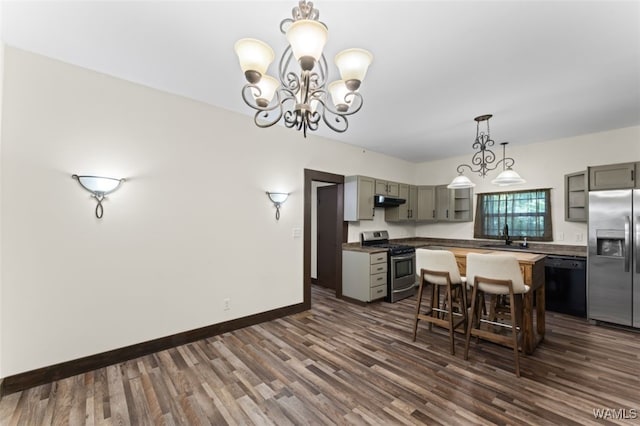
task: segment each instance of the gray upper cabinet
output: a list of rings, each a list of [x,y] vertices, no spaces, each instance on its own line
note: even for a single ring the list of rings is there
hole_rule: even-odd
[[[463,189],[450,189],[445,185],[436,186],[436,219],[439,221],[472,221],[473,207],[472,196],[473,198],[473,192],[471,188]]]
[[[396,182],[385,181],[376,179],[375,182],[375,195],[383,195],[391,197],[399,197],[399,188],[400,184]]]
[[[406,184],[398,184],[399,190],[398,197],[406,200],[406,202],[397,207],[388,207],[384,209],[385,213],[385,221],[389,222],[410,221],[415,220],[415,216],[417,200],[417,187]]]
[[[587,182],[587,171],[582,171],[565,175],[565,221],[586,222],[587,220],[588,199]]]
[[[417,186],[417,205],[416,221],[426,222],[427,221],[436,221],[436,186]]]
[[[363,176],[345,176],[344,193],[344,221],[372,220],[375,214],[374,201],[375,179]]]
[[[592,191],[596,190],[621,189],[633,188],[637,186],[636,179],[636,163],[621,163],[616,164],[588,167],[589,177],[589,190]]]

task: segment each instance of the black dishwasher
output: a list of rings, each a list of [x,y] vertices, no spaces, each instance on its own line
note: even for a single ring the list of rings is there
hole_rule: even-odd
[[[586,317],[586,259],[581,257],[547,255],[545,262],[545,304],[546,310],[582,317]]]

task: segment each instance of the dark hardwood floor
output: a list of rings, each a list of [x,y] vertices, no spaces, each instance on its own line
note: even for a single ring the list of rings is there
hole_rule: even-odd
[[[310,311],[228,333],[6,396],[0,400],[0,425],[98,424],[140,425],[302,424],[528,424],[543,425],[640,424],[640,333],[591,325],[582,319],[548,312],[546,338],[532,355],[521,358],[521,378],[514,377],[513,351],[487,342],[472,343],[469,362],[463,359],[463,337],[456,336],[456,356],[450,356],[447,332],[436,328],[431,332],[421,325],[416,343],[411,341],[415,298],[392,304],[381,302],[362,307],[335,299],[328,290],[314,286]],[[605,419],[595,419],[594,409],[602,410]]]

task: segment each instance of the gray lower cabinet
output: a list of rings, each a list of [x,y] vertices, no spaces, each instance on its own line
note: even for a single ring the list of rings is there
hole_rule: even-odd
[[[378,299],[383,298],[387,296],[387,252],[382,252],[372,253],[347,250],[343,250],[342,293],[344,296],[364,302],[369,302]]]
[[[597,190],[622,189],[634,188],[638,185],[636,177],[636,162],[624,163],[596,166],[588,167],[589,177],[589,191]]]
[[[375,214],[374,201],[375,179],[364,176],[346,176],[344,186],[344,221],[372,220]]]

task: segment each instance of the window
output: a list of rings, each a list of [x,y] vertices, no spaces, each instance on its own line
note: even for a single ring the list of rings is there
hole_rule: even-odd
[[[513,239],[521,239],[525,237],[529,240],[536,241],[552,241],[551,205],[550,200],[550,189],[537,189],[532,190],[477,194],[477,205],[474,228],[474,238],[480,238],[499,239],[503,238],[503,230],[506,222],[509,232],[509,236]]]

